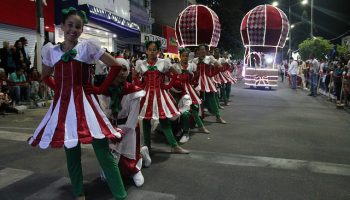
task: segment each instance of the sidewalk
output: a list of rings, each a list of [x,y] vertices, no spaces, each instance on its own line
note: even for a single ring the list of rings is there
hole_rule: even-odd
[[[28,102],[22,102],[21,105],[16,106],[13,108],[17,108],[16,109],[23,112],[28,109],[32,109],[44,107],[48,107],[52,102],[52,100],[46,100],[48,101],[41,100],[43,101],[33,102],[34,101]]]

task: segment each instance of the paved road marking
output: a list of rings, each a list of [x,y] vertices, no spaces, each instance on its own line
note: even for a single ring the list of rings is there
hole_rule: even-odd
[[[27,197],[23,200],[45,200],[50,199],[55,200],[62,199],[65,193],[65,191],[61,189],[63,186],[70,185],[70,179],[65,177],[63,177],[54,182],[42,189],[28,197]]]
[[[172,194],[164,193],[149,191],[144,190],[136,188],[132,188],[127,191],[128,195],[127,199],[130,200],[175,200],[176,198],[176,196]]]
[[[0,189],[1,189],[8,186],[25,178],[33,174],[33,172],[31,171],[19,169],[7,168],[3,168],[5,169],[0,170]]]
[[[192,151],[188,156],[193,159],[206,162],[222,164],[238,166],[259,167],[292,170],[299,170],[303,169],[312,172],[317,173],[337,175],[350,176],[350,165],[333,163],[322,162],[302,160],[278,158],[258,156],[251,156],[235,154],[220,153],[201,151]],[[187,158],[182,155],[173,154],[170,156],[182,159]]]
[[[23,200],[45,200],[49,199],[54,200],[69,199],[73,199],[67,197],[67,192],[71,193],[63,188],[66,186],[72,187],[69,178],[63,177],[45,187],[37,192],[26,198]],[[175,195],[150,191],[142,190],[135,188],[131,188],[127,191],[128,195],[128,200],[174,200],[176,199]]]
[[[25,130],[29,130],[34,132],[34,128],[23,127],[19,127],[5,126],[0,126],[0,129],[12,129]]]
[[[346,164],[331,163],[325,162],[309,161],[305,160],[289,159],[268,157],[258,156],[253,156],[234,154],[217,153],[204,151],[192,151],[188,156],[182,155],[171,154],[171,157],[184,159],[189,158],[196,160],[213,163],[230,165],[237,166],[261,167],[292,170],[297,170],[304,169],[316,173],[330,174],[335,175],[350,176],[350,165]],[[28,134],[6,131],[0,131],[0,139],[19,141],[26,141],[29,136]],[[92,145],[82,145],[82,148],[88,149],[92,149]],[[158,155],[162,155],[160,152]]]

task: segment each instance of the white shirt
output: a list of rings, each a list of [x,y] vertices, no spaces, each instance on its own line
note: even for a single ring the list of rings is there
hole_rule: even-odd
[[[314,60],[311,60],[310,67],[310,72],[313,73],[318,73],[319,71],[319,63],[316,59],[312,59]]]
[[[294,60],[290,63],[289,68],[288,70],[289,74],[294,75],[298,74],[298,64],[296,60]]]
[[[108,74],[106,65],[101,61],[99,59],[96,63],[95,68],[95,75],[106,75]]]

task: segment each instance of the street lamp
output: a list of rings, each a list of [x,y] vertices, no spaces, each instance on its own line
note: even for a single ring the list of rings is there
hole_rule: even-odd
[[[288,43],[289,41],[288,59],[289,61],[289,57],[290,58],[292,54],[291,55],[292,50],[291,49],[291,44],[292,38],[291,29],[289,32]],[[291,23],[291,7],[292,7],[298,4],[298,3],[291,5],[291,0],[288,0],[288,15],[289,23]],[[303,5],[307,4],[308,2],[308,0],[302,0],[300,3]],[[277,6],[280,4],[276,1],[275,1],[271,3],[273,4],[272,5],[276,7]],[[290,24],[290,28],[292,29],[296,26],[294,24]],[[311,19],[311,23],[312,25],[313,18],[312,16]],[[311,0],[311,3],[313,3],[313,0]],[[313,12],[310,14],[313,15]],[[311,34],[312,36],[312,31]]]

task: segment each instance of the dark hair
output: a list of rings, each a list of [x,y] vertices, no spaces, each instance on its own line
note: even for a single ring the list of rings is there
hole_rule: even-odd
[[[155,41],[146,41],[145,44],[147,50],[148,48],[152,43],[156,45],[158,51],[159,49],[160,51],[161,44],[159,40]]]
[[[15,48],[18,48],[18,43],[21,42],[22,43],[22,47],[23,45],[22,41],[18,40],[17,40],[14,45]]]
[[[24,42],[28,40],[24,37],[20,37],[19,40],[19,41]]]
[[[68,7],[70,8],[64,9],[62,11],[61,20],[62,24],[64,24],[69,16],[74,15],[78,15],[82,20],[83,24],[87,24],[87,20],[85,12],[81,10],[78,10],[72,7]]]
[[[180,55],[185,52],[189,54],[190,52],[191,51],[187,48],[181,48],[180,47],[179,52]]]
[[[203,44],[199,44],[201,45],[198,45],[198,50],[201,49],[199,48],[203,46],[205,49],[206,50],[208,51],[209,49],[208,45]]]

